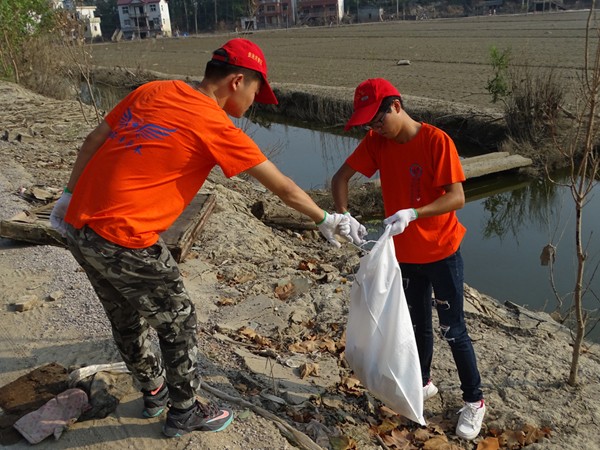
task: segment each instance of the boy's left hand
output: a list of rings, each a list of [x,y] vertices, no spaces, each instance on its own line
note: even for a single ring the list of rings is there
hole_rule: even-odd
[[[384,225],[392,224],[392,227],[390,231],[390,236],[400,234],[404,231],[411,221],[415,220],[418,216],[416,210],[412,208],[407,209],[403,209],[398,211],[394,214],[383,220]]]

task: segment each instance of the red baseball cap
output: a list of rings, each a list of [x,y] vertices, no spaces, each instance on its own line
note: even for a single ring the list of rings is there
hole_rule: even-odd
[[[263,81],[261,88],[255,99],[256,102],[267,104],[279,104],[267,80],[267,64],[262,50],[254,43],[246,39],[240,38],[235,38],[230,40],[219,49],[213,52],[212,60],[220,61],[225,63],[259,72],[261,74]]]
[[[400,92],[388,81],[382,78],[377,78],[364,81],[357,86],[354,96],[354,111],[351,117],[348,121],[345,126],[346,131],[354,126],[358,126],[366,124],[374,118],[380,106],[383,99],[390,96],[396,96],[400,97]]]

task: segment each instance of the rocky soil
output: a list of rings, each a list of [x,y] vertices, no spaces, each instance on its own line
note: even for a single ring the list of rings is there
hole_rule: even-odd
[[[160,433],[161,418],[147,420],[139,418],[141,399],[135,388],[129,389],[114,413],[103,419],[75,423],[59,440],[46,439],[44,448],[119,449],[123,448],[230,449],[268,449],[305,448],[364,449],[387,448],[472,449],[477,448],[600,449],[597,438],[600,419],[600,359],[597,346],[587,346],[581,360],[579,387],[566,385],[571,353],[569,333],[547,315],[522,309],[467,288],[466,315],[479,361],[488,410],[481,438],[469,444],[452,434],[461,405],[459,383],[447,344],[437,340],[432,375],[441,392],[424,406],[428,426],[422,428],[392,415],[353,381],[343,358],[344,332],[353,277],[359,265],[360,250],[348,244],[334,250],[313,230],[271,228],[250,212],[256,202],[278,203],[264,188],[241,178],[227,179],[214,170],[201,192],[216,194],[217,205],[181,268],[202,324],[199,336],[202,351],[201,370],[207,386],[202,395],[231,405],[238,418],[224,433],[209,434],[195,433],[167,443]],[[68,252],[60,246],[33,245],[0,238],[0,387],[44,364],[54,362],[67,367],[119,361],[104,314],[84,275]],[[0,220],[32,207],[30,192],[34,186],[59,190],[64,184],[80,143],[92,126],[84,121],[78,103],[47,99],[10,83],[0,82],[0,201]],[[27,295],[40,298],[39,306],[19,314],[12,305]],[[14,449],[29,448],[28,443],[14,435],[4,443]],[[291,428],[303,434],[286,440]],[[51,293],[59,293],[55,301],[46,300]]]

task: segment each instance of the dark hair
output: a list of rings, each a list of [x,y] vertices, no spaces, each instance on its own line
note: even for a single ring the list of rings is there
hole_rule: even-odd
[[[374,117],[378,115],[376,114],[383,113],[387,113],[395,100],[399,100],[402,108],[404,108],[403,102],[401,96],[389,96],[384,98],[381,102],[380,106]]]
[[[264,81],[262,75],[257,71],[234,65],[221,61],[212,59],[206,63],[204,77],[211,80],[221,79],[233,74],[238,73],[242,74],[251,81]],[[227,57],[226,51],[222,49],[219,49],[212,53]]]

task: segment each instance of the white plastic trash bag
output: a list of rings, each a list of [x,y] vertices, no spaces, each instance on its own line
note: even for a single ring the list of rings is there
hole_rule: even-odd
[[[412,325],[402,283],[401,270],[396,260],[393,239],[389,236],[391,226],[387,226],[384,232],[371,251],[360,259],[360,266],[351,290],[351,302],[347,326],[345,355],[350,367],[364,386],[376,397],[395,412],[420,424],[425,425],[423,414],[423,391],[420,364]]]

